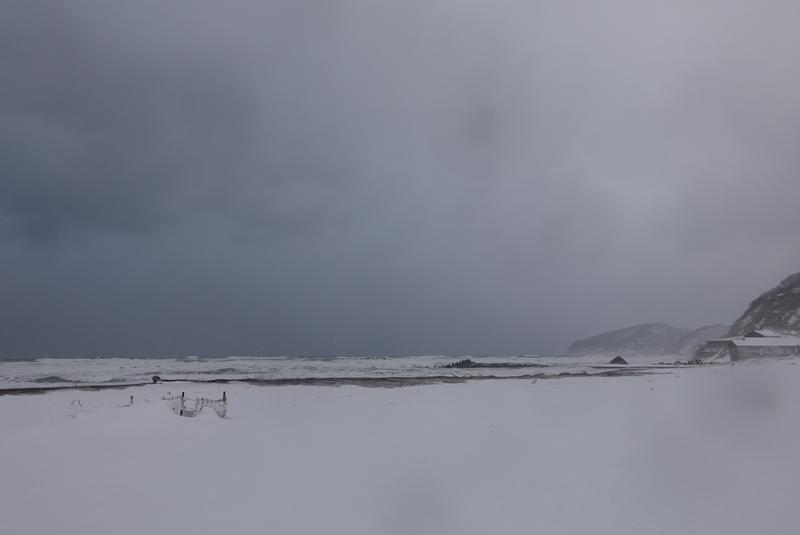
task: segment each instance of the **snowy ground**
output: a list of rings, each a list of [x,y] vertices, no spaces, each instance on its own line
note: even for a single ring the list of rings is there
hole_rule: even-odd
[[[380,389],[353,387],[262,387],[239,385],[161,385],[99,392],[61,391],[41,395],[0,397],[0,534],[253,534],[487,534],[491,533],[660,534],[781,534],[797,532],[800,512],[796,504],[800,481],[800,367],[791,361],[674,370],[640,377],[481,381],[463,384]],[[211,409],[196,418],[179,418],[160,397],[177,388],[192,396],[220,397],[224,389],[230,398],[229,419],[219,419]],[[71,415],[71,401],[79,398],[84,408]],[[133,394],[134,407],[122,407]]]

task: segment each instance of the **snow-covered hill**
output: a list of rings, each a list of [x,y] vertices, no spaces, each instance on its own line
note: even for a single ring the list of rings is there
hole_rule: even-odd
[[[796,273],[786,278],[776,287],[766,292],[753,301],[745,312],[733,325],[728,332],[728,336],[740,336],[754,330],[767,328],[782,333],[800,333],[800,273]]]
[[[677,328],[666,324],[656,323],[647,323],[600,334],[573,342],[567,350],[568,354],[612,354],[629,355],[633,354],[646,355],[664,355],[675,354],[674,349],[677,343],[692,332],[688,330]]]

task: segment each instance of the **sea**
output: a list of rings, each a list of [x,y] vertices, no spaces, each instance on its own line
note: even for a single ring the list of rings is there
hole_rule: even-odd
[[[158,358],[104,357],[96,358],[47,358],[8,360],[0,360],[0,389],[48,388],[52,387],[133,385],[152,382],[154,377],[168,381],[230,381],[265,382],[285,380],[294,380],[298,382],[326,379],[408,379],[421,378],[542,377],[588,373],[610,367],[608,355],[578,356],[554,355],[500,355],[478,356],[416,355],[412,356],[289,356],[271,357],[249,356]],[[672,365],[672,360],[665,357],[639,357],[630,364],[649,366]],[[452,367],[455,362],[470,360],[469,367]]]

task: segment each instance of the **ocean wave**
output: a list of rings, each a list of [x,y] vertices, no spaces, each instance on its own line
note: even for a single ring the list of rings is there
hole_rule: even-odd
[[[233,367],[224,367],[215,370],[199,371],[195,372],[198,374],[207,375],[223,374],[242,373],[248,373],[244,370]]]
[[[31,382],[44,384],[59,383],[78,383],[82,381],[71,380],[55,375],[49,375],[41,377],[32,379]]]

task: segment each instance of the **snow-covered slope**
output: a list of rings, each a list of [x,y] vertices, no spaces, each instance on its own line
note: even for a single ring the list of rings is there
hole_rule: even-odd
[[[696,349],[709,340],[716,339],[726,336],[728,330],[728,326],[722,325],[711,325],[701,327],[689,333],[679,340],[673,347],[672,354],[690,356],[695,353]]]
[[[678,342],[688,335],[690,331],[659,323],[647,323],[600,334],[573,342],[567,350],[568,354],[622,354],[663,355],[674,354],[674,348]]]
[[[800,273],[796,273],[786,278],[776,287],[763,294],[753,301],[745,312],[733,325],[728,332],[728,336],[741,336],[753,330],[767,328],[780,333],[795,333],[800,332]]]

